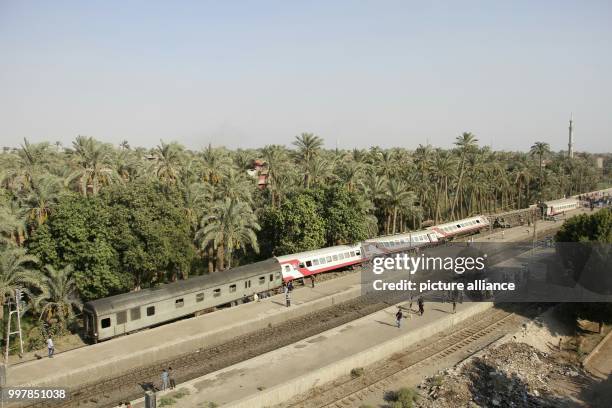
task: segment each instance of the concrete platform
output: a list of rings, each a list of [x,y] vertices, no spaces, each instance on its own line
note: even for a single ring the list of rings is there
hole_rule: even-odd
[[[238,336],[343,302],[361,295],[360,273],[354,273],[342,277],[320,283],[313,289],[309,287],[297,287],[292,294],[292,306],[287,308],[284,303],[284,295],[277,295],[260,301],[245,304],[143,331],[85,347],[58,354],[53,359],[45,358],[8,367],[7,385],[16,386],[61,386],[71,388],[102,378],[114,376],[139,366],[172,358],[202,348],[222,343]]]
[[[207,407],[210,402],[223,406],[238,408],[264,407],[279,404],[316,386],[324,384],[350,372],[352,368],[363,367],[385,358],[437,333],[450,328],[460,322],[492,307],[492,303],[466,303],[458,305],[456,314],[452,314],[450,303],[426,303],[424,316],[417,316],[416,311],[403,320],[400,330],[395,325],[395,313],[398,308],[394,306],[296,343],[177,386],[177,390],[188,389],[189,395],[176,400],[172,407]],[[160,392],[157,397],[170,396],[176,391]],[[133,407],[144,407],[144,401],[140,400],[133,403]]]

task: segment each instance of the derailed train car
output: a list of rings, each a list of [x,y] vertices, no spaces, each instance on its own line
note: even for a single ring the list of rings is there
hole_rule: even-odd
[[[270,291],[282,285],[281,267],[275,257],[267,260],[235,268],[219,273],[193,277],[189,279],[162,285],[158,287],[122,294],[87,302],[83,309],[85,333],[93,343],[174,320],[225,304],[230,304],[255,294]]]

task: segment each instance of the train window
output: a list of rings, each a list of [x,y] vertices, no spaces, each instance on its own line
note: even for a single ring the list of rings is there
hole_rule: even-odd
[[[360,254],[360,250],[358,250],[355,252],[356,256],[360,256],[361,252]]]
[[[285,272],[289,272],[291,268],[290,265],[285,265],[284,268],[285,268]]]
[[[319,261],[320,264],[325,264],[326,262],[325,258],[320,258]]]
[[[111,326],[111,319],[109,318],[105,318],[101,320],[101,327],[102,329],[107,328]]]
[[[221,290],[219,287],[218,289],[214,289],[213,294],[214,297],[218,297],[221,296]]]
[[[299,265],[300,268],[304,268],[305,266],[306,265],[302,262],[300,262]]]
[[[234,285],[230,285],[229,288],[229,292],[231,293],[236,292],[236,284],[232,284]]]
[[[280,280],[281,279],[281,275],[282,274],[278,273],[276,274],[276,278]]]
[[[130,320],[132,321],[140,319],[141,315],[140,307],[136,307],[131,309],[130,310]]]
[[[354,257],[355,255],[355,251],[350,251],[351,257]]]
[[[332,261],[332,257],[331,256],[327,256],[326,258],[326,262],[331,262]]]
[[[196,302],[200,302],[204,300],[204,292],[201,292],[196,294]]]
[[[312,261],[308,260],[310,261],[306,261],[306,265],[307,267],[311,267],[312,265]]]
[[[341,252],[338,256],[339,260],[345,259],[344,258],[344,254],[342,253]]]
[[[313,265],[315,266],[319,265],[319,259],[314,259],[313,261]]]
[[[345,258],[349,258],[350,257],[350,253],[348,252],[347,252],[344,254]]]
[[[476,223],[480,223],[480,219],[479,221],[477,218]]]
[[[184,306],[184,299],[182,298],[180,298],[175,300],[175,308],[180,308]]]
[[[260,277],[259,280],[259,285],[261,285],[265,284],[265,277]]]
[[[116,321],[118,325],[121,324],[125,324],[127,321],[127,313],[126,311],[122,311],[117,313],[116,314]]]
[[[338,255],[333,255],[333,261],[337,261],[338,259]]]
[[[248,288],[252,287],[251,286],[251,282],[250,280],[246,280],[244,285],[245,289]]]
[[[147,312],[147,316],[153,316],[155,313],[155,306],[148,306],[146,312]]]
[[[461,225],[457,224],[457,226],[456,224],[457,228],[461,228]]]
[[[273,274],[270,274],[269,277],[269,281],[272,282],[273,282],[274,279]]]

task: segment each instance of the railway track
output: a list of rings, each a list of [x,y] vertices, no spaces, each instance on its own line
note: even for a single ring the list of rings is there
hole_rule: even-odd
[[[404,375],[421,365],[432,364],[454,353],[461,352],[471,355],[498,340],[506,334],[506,328],[515,323],[515,312],[493,309],[471,319],[468,324],[461,324],[459,329],[421,348],[412,348],[396,354],[390,359],[381,364],[374,365],[371,369],[366,367],[367,372],[362,376],[351,378],[322,387],[299,400],[283,406],[295,408],[344,408],[360,403],[370,394],[374,392],[382,392]],[[487,341],[482,344],[483,338]]]
[[[328,308],[238,337],[227,343],[197,350],[171,359],[135,369],[116,377],[102,379],[93,383],[69,390],[69,399],[57,402],[39,402],[25,406],[33,408],[59,407],[64,408],[114,407],[122,401],[140,398],[146,389],[152,389],[160,383],[160,373],[164,368],[172,367],[177,384],[210,373],[304,339],[376,312],[407,299],[408,294],[399,292],[373,292]],[[502,249],[490,255],[490,259],[495,259],[494,264],[508,258]],[[541,242],[555,231],[549,231],[539,237]]]

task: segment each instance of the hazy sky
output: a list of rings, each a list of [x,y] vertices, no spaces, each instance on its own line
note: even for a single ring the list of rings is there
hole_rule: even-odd
[[[33,141],[60,141],[68,146],[78,133],[116,144],[125,138],[133,145],[154,146],[161,139],[178,141],[195,150],[209,144],[233,147],[257,147],[272,143],[289,144],[295,135],[307,131],[324,137],[329,147],[353,148],[375,145],[413,148],[426,142],[447,148],[461,131],[473,131],[483,144],[492,144],[495,149],[527,150],[535,140],[549,142],[554,150],[566,149],[568,118],[574,112],[577,150],[612,152],[612,1],[600,1],[332,1],[46,1],[0,0],[0,145],[18,145],[24,136]]]

